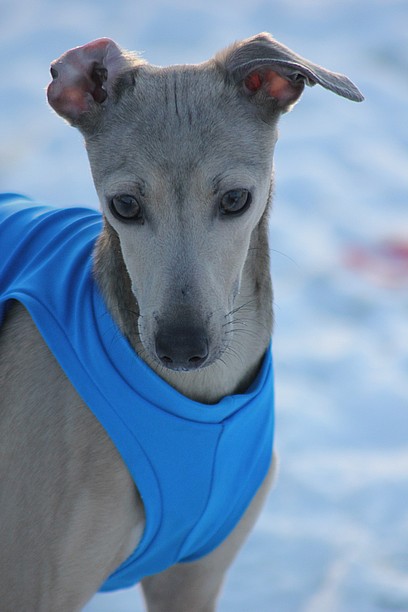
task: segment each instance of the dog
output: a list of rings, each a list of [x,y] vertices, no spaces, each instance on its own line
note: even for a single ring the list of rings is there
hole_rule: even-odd
[[[364,97],[345,76],[333,73],[300,57],[265,32],[232,45],[203,64],[159,68],[120,48],[110,39],[100,39],[69,51],[52,63],[48,99],[52,108],[83,134],[102,213],[81,208],[56,210],[18,196],[4,195],[0,201],[0,239],[5,260],[0,267],[0,327],[1,535],[0,607],[3,612],[79,611],[98,590],[122,588],[140,581],[148,612],[213,612],[224,576],[258,516],[274,476],[276,460],[272,452],[273,424],[273,378],[270,346],[273,318],[268,242],[268,220],[273,182],[273,156],[279,117],[297,102],[306,86],[318,84],[345,98],[360,102]]]

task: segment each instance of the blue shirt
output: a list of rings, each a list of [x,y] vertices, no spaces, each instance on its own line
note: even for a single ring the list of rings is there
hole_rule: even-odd
[[[216,405],[206,405],[188,399],[165,382],[140,359],[120,332],[109,314],[92,274],[94,243],[102,228],[101,213],[83,207],[60,209],[36,204],[21,195],[0,194],[0,325],[8,299],[16,299],[26,307],[45,341],[79,394],[114,442],[141,495],[145,509],[146,525],[141,541],[134,552],[103,584],[101,590],[112,590],[132,586],[145,576],[160,572],[176,563],[195,560],[208,553],[223,541],[239,521],[266,475],[271,460],[274,422],[273,411],[273,375],[271,351],[267,351],[259,374],[247,393],[225,397]]]

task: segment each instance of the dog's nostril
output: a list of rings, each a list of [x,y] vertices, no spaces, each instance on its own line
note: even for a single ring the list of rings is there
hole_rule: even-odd
[[[169,364],[173,363],[173,360],[169,357],[165,355],[164,355],[160,357],[161,361],[167,364]]]
[[[195,364],[197,364],[203,361],[203,358],[204,360],[206,356],[194,356],[190,358],[189,357],[189,362]]]

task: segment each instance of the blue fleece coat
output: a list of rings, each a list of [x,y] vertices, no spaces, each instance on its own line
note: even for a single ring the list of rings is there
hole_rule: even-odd
[[[142,497],[146,515],[145,531],[135,551],[102,585],[101,590],[112,590],[132,586],[145,576],[157,573],[176,563],[195,560],[210,552],[224,540],[239,521],[266,475],[271,460],[274,422],[273,409],[273,377],[271,351],[266,354],[259,375],[246,393],[223,398],[217,405],[206,405],[187,399],[154,373],[135,353],[110,316],[92,274],[92,260],[95,241],[101,229],[101,213],[87,208],[60,209],[37,204],[22,196],[4,194],[0,199],[0,325],[9,299],[17,300],[25,306],[47,344],[76,390],[114,442]]]

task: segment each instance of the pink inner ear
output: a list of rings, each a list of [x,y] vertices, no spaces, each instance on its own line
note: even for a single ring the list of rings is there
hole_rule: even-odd
[[[260,74],[256,72],[252,73],[246,77],[245,82],[245,86],[249,91],[254,93],[260,89],[262,85],[263,81]]]
[[[245,78],[244,85],[249,92],[254,93],[262,89],[271,97],[277,100],[280,106],[285,106],[294,102],[295,102],[302,92],[303,87],[296,87],[287,80],[274,71],[266,69],[267,70],[256,71],[252,72]]]
[[[49,85],[47,91],[49,103],[55,111],[72,123],[78,122],[84,112],[91,110],[94,104],[100,104],[105,101],[118,75],[127,62],[119,47],[111,39],[103,38],[68,51],[52,63],[51,71],[53,79]]]

